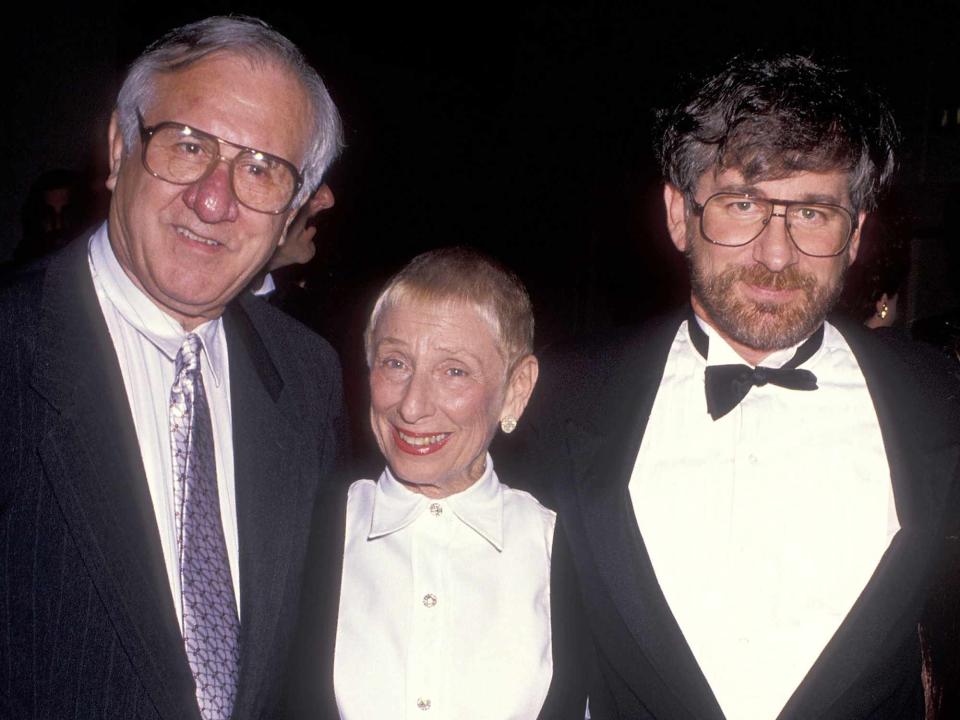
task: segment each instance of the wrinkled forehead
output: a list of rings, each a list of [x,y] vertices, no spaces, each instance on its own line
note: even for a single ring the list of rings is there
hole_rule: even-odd
[[[437,314],[452,318],[464,318],[477,317],[489,330],[489,334],[483,333],[481,338],[489,341],[492,349],[504,362],[508,362],[509,355],[502,337],[501,324],[494,309],[488,305],[454,293],[438,292],[432,288],[424,288],[403,284],[398,284],[382,297],[378,307],[374,308],[367,331],[368,350],[373,351],[383,333],[383,321],[390,311],[399,309],[417,311],[427,314]]]
[[[500,324],[494,310],[485,304],[452,292],[438,292],[433,289],[399,284],[385,300],[384,307],[384,315],[390,309],[399,309],[438,314],[453,318],[463,318],[476,317],[489,327],[492,338],[499,344],[499,336]]]
[[[140,109],[150,124],[165,121],[181,122],[239,145],[250,147],[283,157],[298,166],[308,147],[312,132],[313,114],[307,90],[294,72],[278,60],[265,55],[249,55],[219,51],[185,66],[156,72],[149,84],[147,96]]]

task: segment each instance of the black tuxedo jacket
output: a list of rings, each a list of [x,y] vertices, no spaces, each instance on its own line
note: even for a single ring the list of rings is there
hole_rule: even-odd
[[[41,265],[8,278],[0,292],[0,686],[0,718],[90,718],[200,720],[198,706],[169,587],[155,517],[118,361],[96,298],[87,263],[85,238]],[[241,666],[234,718],[258,718],[277,703],[299,598],[311,511],[318,487],[332,471],[340,441],[342,405],[338,363],[332,350],[319,338],[256,298],[243,297],[227,308],[224,318],[229,358],[240,569]]]
[[[530,468],[539,471],[566,526],[586,612],[594,639],[600,680],[590,693],[594,719],[719,720],[724,717],[660,590],[628,495],[628,484],[672,341],[685,312],[656,323],[637,335],[542,362],[541,384],[525,419],[533,426]],[[905,342],[886,341],[852,327],[843,331],[861,366],[880,421],[901,527],[860,598],[782,711],[779,719],[923,718],[920,651],[917,628],[948,525],[956,525],[960,467],[960,396],[948,374],[939,372],[938,361]]]

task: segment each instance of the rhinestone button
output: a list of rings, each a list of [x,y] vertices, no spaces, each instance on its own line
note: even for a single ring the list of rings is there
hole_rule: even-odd
[[[443,512],[442,506],[438,503],[432,503],[429,508],[430,513],[435,517],[439,517]]]
[[[433,594],[428,593],[424,596],[422,601],[424,605],[428,608],[434,607],[437,603],[437,597]]]
[[[423,697],[417,699],[417,707],[421,710],[426,711],[431,708],[431,700],[428,698],[421,698]]]

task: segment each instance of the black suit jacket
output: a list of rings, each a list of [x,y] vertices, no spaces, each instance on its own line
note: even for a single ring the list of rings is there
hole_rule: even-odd
[[[199,718],[194,686],[176,617],[138,443],[117,358],[92,285],[84,238],[43,264],[9,278],[0,292],[0,611],[0,718]],[[229,358],[240,569],[241,666],[234,718],[257,718],[276,704],[298,604],[311,511],[319,483],[331,473],[339,447],[342,402],[337,357],[322,340],[257,299],[244,297],[227,308],[224,319]]]
[[[565,523],[595,644],[601,682],[590,692],[593,718],[721,720],[722,713],[659,588],[628,493],[628,484],[672,341],[685,312],[656,323],[635,335],[542,362],[541,385],[526,418],[533,425],[530,467],[540,472]],[[887,341],[851,327],[843,331],[860,364],[880,420],[901,527],[858,601],[779,716],[785,719],[919,718],[923,716],[918,624],[929,590],[929,580],[942,551],[947,526],[956,522],[956,496],[960,482],[960,396],[948,373],[935,370],[938,361],[904,342]]]

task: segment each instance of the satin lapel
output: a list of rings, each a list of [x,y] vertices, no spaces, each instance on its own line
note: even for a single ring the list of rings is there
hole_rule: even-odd
[[[617,349],[624,361],[609,381],[590,428],[568,419],[567,436],[570,440],[571,467],[592,559],[610,596],[633,640],[623,651],[638,647],[644,659],[630,664],[636,674],[627,680],[656,717],[711,719],[723,716],[662,594],[636,520],[628,490],[629,481],[661,379],[666,358],[685,311],[642,334],[636,342]],[[620,661],[618,668],[622,673],[625,663]]]
[[[910,381],[917,369],[857,328],[844,329],[844,334],[860,365],[875,406],[888,459],[897,510],[901,527],[863,592],[779,717],[784,719],[797,717],[846,718],[875,704],[880,680],[870,673],[903,649],[904,644],[916,643],[916,624],[926,597],[928,575],[940,541],[938,519],[960,463],[960,440],[937,420],[946,416],[936,411],[937,399]]]
[[[307,523],[297,518],[310,513],[311,508],[306,499],[306,486],[316,478],[305,477],[304,467],[318,472],[315,458],[310,463],[312,449],[301,435],[291,410],[284,404],[284,385],[262,338],[239,303],[233,303],[224,316],[229,358],[236,494],[240,557],[241,661],[240,687],[234,717],[258,717],[267,699],[263,694],[265,678],[286,662],[287,658],[275,656],[277,626],[284,612],[294,537],[292,528],[302,528]]]
[[[86,259],[86,241],[78,241],[51,262],[46,276],[33,386],[56,410],[39,449],[42,465],[84,561],[84,570],[88,573],[128,655],[161,718],[199,718],[193,684],[182,643],[165,568],[155,517],[119,365],[95,294]]]

